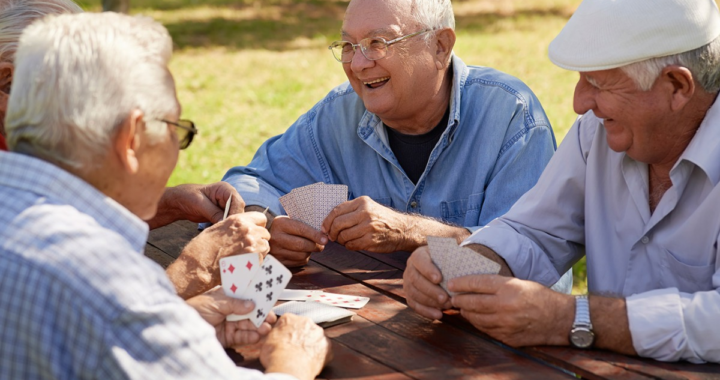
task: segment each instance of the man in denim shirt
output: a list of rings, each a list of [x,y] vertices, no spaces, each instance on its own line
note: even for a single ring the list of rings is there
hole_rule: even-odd
[[[452,51],[455,42],[454,17],[450,0],[352,0],[348,7],[343,24],[342,40],[331,45],[335,58],[341,62],[349,81],[337,87],[298,120],[282,135],[273,137],[262,145],[249,165],[232,168],[223,178],[238,189],[249,208],[263,210],[267,205],[274,214],[284,214],[278,198],[294,188],[318,182],[348,185],[351,200],[336,207],[325,220],[321,232],[284,216],[277,216],[271,226],[271,252],[286,265],[304,265],[309,259],[310,253],[320,251],[330,239],[350,249],[378,252],[411,251],[426,243],[427,235],[453,237],[461,242],[474,230],[506,212],[517,199],[534,185],[556,148],[552,129],[538,100],[528,87],[516,78],[490,68],[466,66]]]

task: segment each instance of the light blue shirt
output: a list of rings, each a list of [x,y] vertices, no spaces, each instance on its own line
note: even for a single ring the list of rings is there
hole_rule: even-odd
[[[506,212],[519,197],[534,185],[555,150],[556,144],[550,124],[539,101],[527,86],[516,78],[490,68],[467,66],[455,55],[453,59],[453,78],[448,126],[432,152],[426,167],[416,185],[408,178],[389,146],[385,129],[379,117],[365,109],[362,101],[347,82],[334,89],[308,112],[300,117],[284,134],[271,138],[261,146],[249,165],[232,168],[223,179],[236,187],[248,205],[268,206],[276,214],[285,214],[277,198],[296,188],[318,182],[349,185],[349,200],[365,195],[379,203],[403,212],[417,213],[474,230]]]
[[[720,102],[714,102],[694,137],[670,172],[672,183],[652,214],[649,207],[648,166],[609,148],[603,122],[590,111],[575,123],[535,187],[522,197],[509,212],[473,234],[464,244],[476,243],[488,246],[504,258],[517,277],[551,285],[566,270],[583,256],[587,256],[588,291],[593,294],[627,298],[627,311],[634,348],[639,355],[666,361],[680,360],[720,362],[720,329],[716,328],[720,315],[720,261],[717,256],[720,229]]]
[[[239,379],[295,379],[291,376],[276,374],[267,376],[257,371],[235,367],[218,342],[213,328],[179,297],[161,267],[142,255],[148,232],[148,225],[126,209],[85,182],[49,163],[20,154],[0,152],[0,290],[0,379]]]

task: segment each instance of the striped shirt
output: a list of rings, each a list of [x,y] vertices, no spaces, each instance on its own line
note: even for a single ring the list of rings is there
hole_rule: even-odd
[[[149,229],[146,224],[119,204],[80,179],[47,162],[19,154],[0,152],[0,290],[0,379],[226,379],[290,379],[294,377],[280,374],[264,375],[258,371],[236,367],[216,339],[214,329],[177,295],[162,268],[142,255]]]

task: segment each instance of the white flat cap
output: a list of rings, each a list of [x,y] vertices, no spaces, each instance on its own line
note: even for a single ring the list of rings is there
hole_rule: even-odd
[[[591,71],[611,69],[652,58],[666,56],[688,51],[704,46],[720,35],[720,13],[714,0],[584,0],[559,34],[549,45],[549,58],[556,65],[569,70],[578,71]]]

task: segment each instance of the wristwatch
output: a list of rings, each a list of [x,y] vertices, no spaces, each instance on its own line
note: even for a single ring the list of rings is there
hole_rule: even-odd
[[[575,319],[570,334],[569,339],[572,345],[577,348],[586,349],[591,347],[595,338],[592,328],[592,324],[590,318],[589,307],[589,303],[587,295],[578,295],[576,298],[576,310]]]

